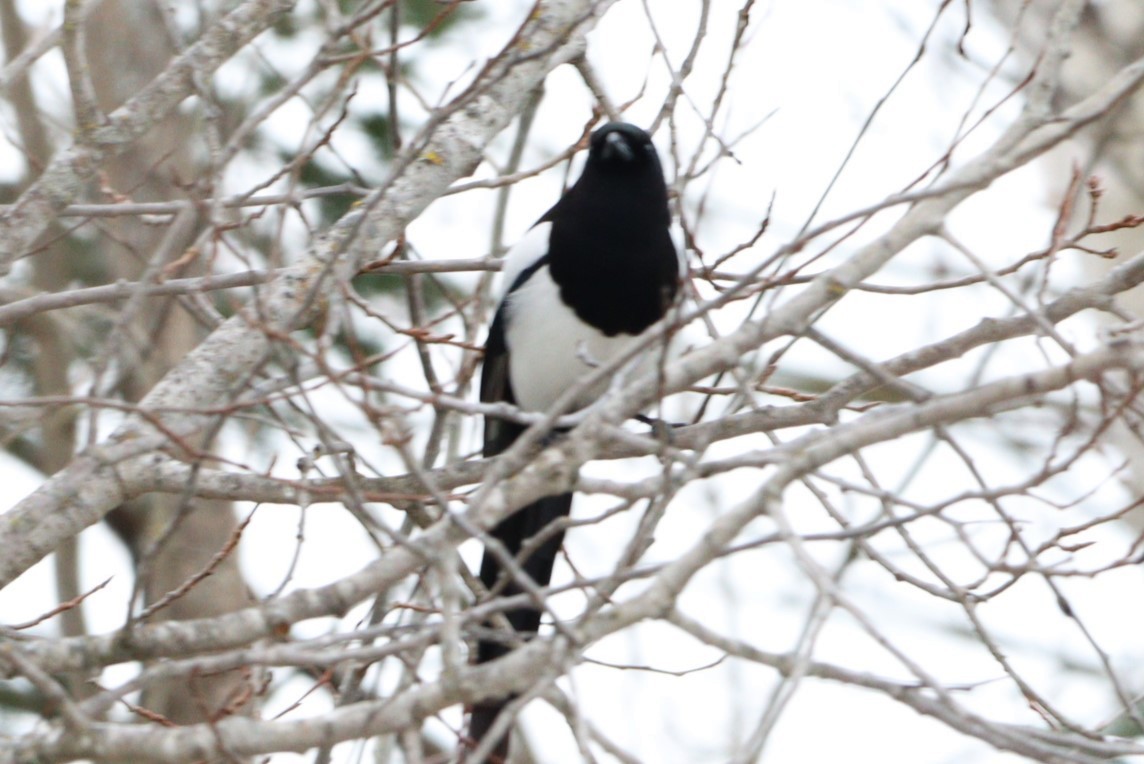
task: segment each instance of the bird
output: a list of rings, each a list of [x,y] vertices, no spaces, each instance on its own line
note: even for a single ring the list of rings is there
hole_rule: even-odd
[[[626,122],[609,122],[593,132],[581,176],[508,252],[503,267],[502,292],[485,344],[479,396],[483,403],[510,403],[527,412],[545,412],[577,381],[624,352],[669,311],[681,291],[682,263],[671,232],[671,215],[665,174],[649,133]],[[540,498],[501,521],[490,531],[538,587],[548,586],[564,531],[551,531],[523,560],[518,557],[526,542],[571,511],[572,492]],[[506,451],[527,428],[522,423],[489,415],[484,418],[483,455],[490,458]],[[470,745],[481,744],[510,698],[497,698],[474,705],[468,732]],[[508,596],[521,593],[520,585],[504,574],[497,558],[486,548],[479,574],[486,589]],[[524,605],[504,613],[517,635],[526,639],[537,632],[542,614],[535,605]],[[476,662],[481,665],[511,651],[505,640],[478,639]],[[606,379],[575,399],[571,410],[585,408],[608,389]],[[507,733],[495,742],[488,762],[507,762],[509,742]]]

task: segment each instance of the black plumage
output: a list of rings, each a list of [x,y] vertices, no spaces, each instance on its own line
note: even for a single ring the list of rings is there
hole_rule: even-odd
[[[647,132],[627,123],[609,123],[594,132],[582,176],[537,223],[505,261],[506,290],[494,317],[486,344],[480,392],[482,402],[509,402],[527,410],[548,410],[557,396],[589,371],[625,350],[630,342],[662,317],[676,298],[680,282],[680,262],[671,236],[667,190],[658,156]],[[513,555],[552,522],[569,514],[573,494],[565,492],[531,503],[497,525],[491,532]],[[547,586],[564,532],[554,532],[519,564],[538,586]],[[517,423],[486,416],[483,455],[492,457],[506,450],[526,428]],[[483,703],[474,708],[469,737],[482,741],[508,698]],[[510,596],[521,591],[514,581],[501,581],[501,565],[486,551],[479,574],[485,586]],[[538,630],[541,612],[528,605],[505,612],[515,631],[525,638]],[[511,649],[502,641],[480,640],[477,662],[493,661]],[[492,761],[507,758],[507,737],[497,742]],[[576,403],[585,406],[602,390],[594,389]]]

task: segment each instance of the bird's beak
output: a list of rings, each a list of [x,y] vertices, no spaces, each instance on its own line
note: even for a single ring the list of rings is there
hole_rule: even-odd
[[[604,142],[602,154],[602,158],[607,159],[611,159],[615,158],[624,161],[631,161],[634,157],[634,152],[623,136],[617,132],[611,132],[604,136]]]

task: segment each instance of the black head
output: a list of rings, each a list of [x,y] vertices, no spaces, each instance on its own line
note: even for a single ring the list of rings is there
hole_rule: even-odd
[[[644,215],[656,225],[669,226],[668,196],[663,170],[657,153],[648,133],[635,125],[621,122],[610,122],[596,130],[591,136],[588,155],[583,171],[577,182],[558,206],[580,206],[582,218],[597,220],[602,208],[606,208],[618,219],[628,219],[632,214]]]
[[[681,268],[670,232],[671,218],[666,184],[660,161],[647,132],[627,123],[609,123],[598,129],[591,138],[588,156],[582,175],[542,220],[551,222],[547,261],[550,275],[560,288],[561,299],[586,323],[609,336],[638,334],[663,316],[677,291]]]
[[[652,224],[667,227],[670,223],[667,188],[659,157],[648,133],[635,125],[621,122],[610,122],[596,130],[591,136],[588,156],[581,176],[560,201],[542,217],[542,221],[553,221],[563,212],[582,220],[599,221],[601,213],[617,220],[628,220],[632,214],[643,215]]]
[[[595,131],[591,137],[588,162],[599,169],[620,172],[644,172],[653,169],[662,176],[662,171],[656,151],[647,132],[632,124],[620,122],[610,122]]]

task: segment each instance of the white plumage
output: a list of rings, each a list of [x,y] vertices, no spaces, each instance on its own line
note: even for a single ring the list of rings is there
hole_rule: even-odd
[[[626,334],[610,337],[580,320],[562,300],[546,265],[542,265],[523,285],[511,293],[507,299],[506,344],[509,349],[509,374],[518,405],[525,410],[544,411],[570,386],[595,367],[605,364],[624,351],[636,338]],[[581,408],[600,396],[604,384],[581,394],[572,408]]]

